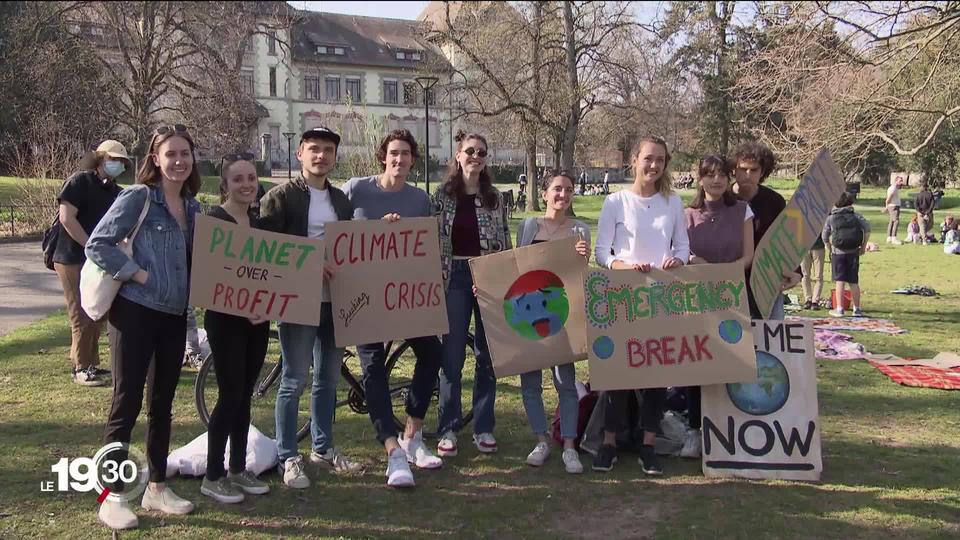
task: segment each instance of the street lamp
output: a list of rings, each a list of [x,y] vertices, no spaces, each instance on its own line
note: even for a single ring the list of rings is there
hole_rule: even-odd
[[[425,108],[425,136],[426,140],[425,149],[426,147],[424,169],[425,173],[426,191],[429,195],[430,191],[429,180],[430,153],[429,132],[429,97],[430,89],[437,83],[439,79],[433,76],[419,76],[414,79],[423,91]]]
[[[288,141],[288,180],[292,180],[292,167],[291,148],[292,138],[297,134],[293,132],[284,132],[283,135]]]

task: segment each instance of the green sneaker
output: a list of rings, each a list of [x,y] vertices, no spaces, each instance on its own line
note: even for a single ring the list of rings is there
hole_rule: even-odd
[[[229,473],[228,478],[233,485],[238,489],[248,494],[255,495],[260,495],[268,493],[270,489],[268,484],[256,478],[254,474],[246,470],[237,474]]]
[[[245,498],[243,494],[230,480],[225,477],[212,481],[204,477],[201,487],[201,493],[212,498],[220,503],[229,504],[241,503]]]

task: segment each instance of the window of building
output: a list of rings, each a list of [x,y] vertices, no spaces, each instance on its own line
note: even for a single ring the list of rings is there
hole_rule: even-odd
[[[320,79],[316,76],[304,76],[304,99],[309,100],[320,100]]]
[[[341,99],[341,92],[340,77],[334,77],[329,76],[325,78],[326,101],[331,102],[339,102]]]
[[[250,96],[254,96],[254,75],[252,70],[242,70],[240,74],[240,85],[242,90]]]
[[[387,104],[398,104],[398,83],[394,80],[385,80],[383,84],[384,85],[383,92],[383,102]]]
[[[269,67],[269,94],[272,98],[277,96],[277,76],[275,67]]]
[[[335,47],[333,52],[334,52],[335,55],[344,55],[345,53],[345,49],[341,47]]]
[[[277,41],[275,32],[269,32],[266,37],[267,43],[268,55],[276,56],[276,45]]]
[[[421,55],[419,52],[415,52],[410,54],[410,59],[416,61],[422,60],[421,59]]]
[[[414,82],[404,82],[403,87],[404,94],[403,103],[406,105],[417,105],[418,103],[417,97],[418,93],[418,85]]]
[[[396,54],[396,59],[401,60],[405,60],[406,58],[406,53],[403,51],[397,51]]]
[[[427,98],[429,105],[433,106],[436,105],[435,96],[436,96],[435,89],[431,88],[431,89],[427,91]]]
[[[348,78],[345,82],[346,86],[346,94],[349,100],[353,103],[358,103],[362,101],[361,92],[361,80],[359,79]]]
[[[325,46],[318,46],[317,49],[318,54],[327,54],[327,47]]]

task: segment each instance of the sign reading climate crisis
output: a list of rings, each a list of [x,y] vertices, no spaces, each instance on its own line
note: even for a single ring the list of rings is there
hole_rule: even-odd
[[[801,181],[784,211],[775,219],[757,246],[751,269],[750,287],[762,316],[769,317],[776,297],[781,294],[782,273],[794,271],[821,233],[824,224],[831,210],[845,189],[845,182],[826,149],[822,149]]]
[[[643,273],[632,270],[598,270],[587,273],[584,279],[587,333],[591,387],[598,390],[610,390],[700,385],[754,380],[756,376],[756,365],[753,359],[753,339],[750,331],[743,267],[738,263],[687,266],[667,271],[656,269]]]
[[[303,324],[315,325],[319,323],[322,292],[322,276],[324,244],[321,240],[270,232],[241,226],[208,216],[198,215],[195,228],[190,298],[191,305],[229,314]]]
[[[333,268],[334,276],[330,284],[336,342],[339,347],[446,333],[448,329],[439,248],[438,224],[435,218],[403,218],[392,223],[381,220],[343,221],[326,224],[327,261]]]

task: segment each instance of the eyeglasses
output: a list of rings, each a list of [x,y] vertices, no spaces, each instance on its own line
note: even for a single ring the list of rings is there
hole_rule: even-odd
[[[179,124],[174,124],[173,126],[165,125],[157,127],[155,133],[158,135],[164,135],[171,132],[178,133],[184,133],[188,131],[185,125]]]
[[[461,150],[469,156],[472,157],[475,155],[480,158],[484,158],[487,157],[488,153],[486,149],[480,149],[472,147],[469,147]]]
[[[241,153],[236,153],[224,155],[221,159],[220,170],[222,175],[223,171],[224,163],[231,163],[242,160],[245,161],[253,161],[254,157],[253,153],[246,152]]]

